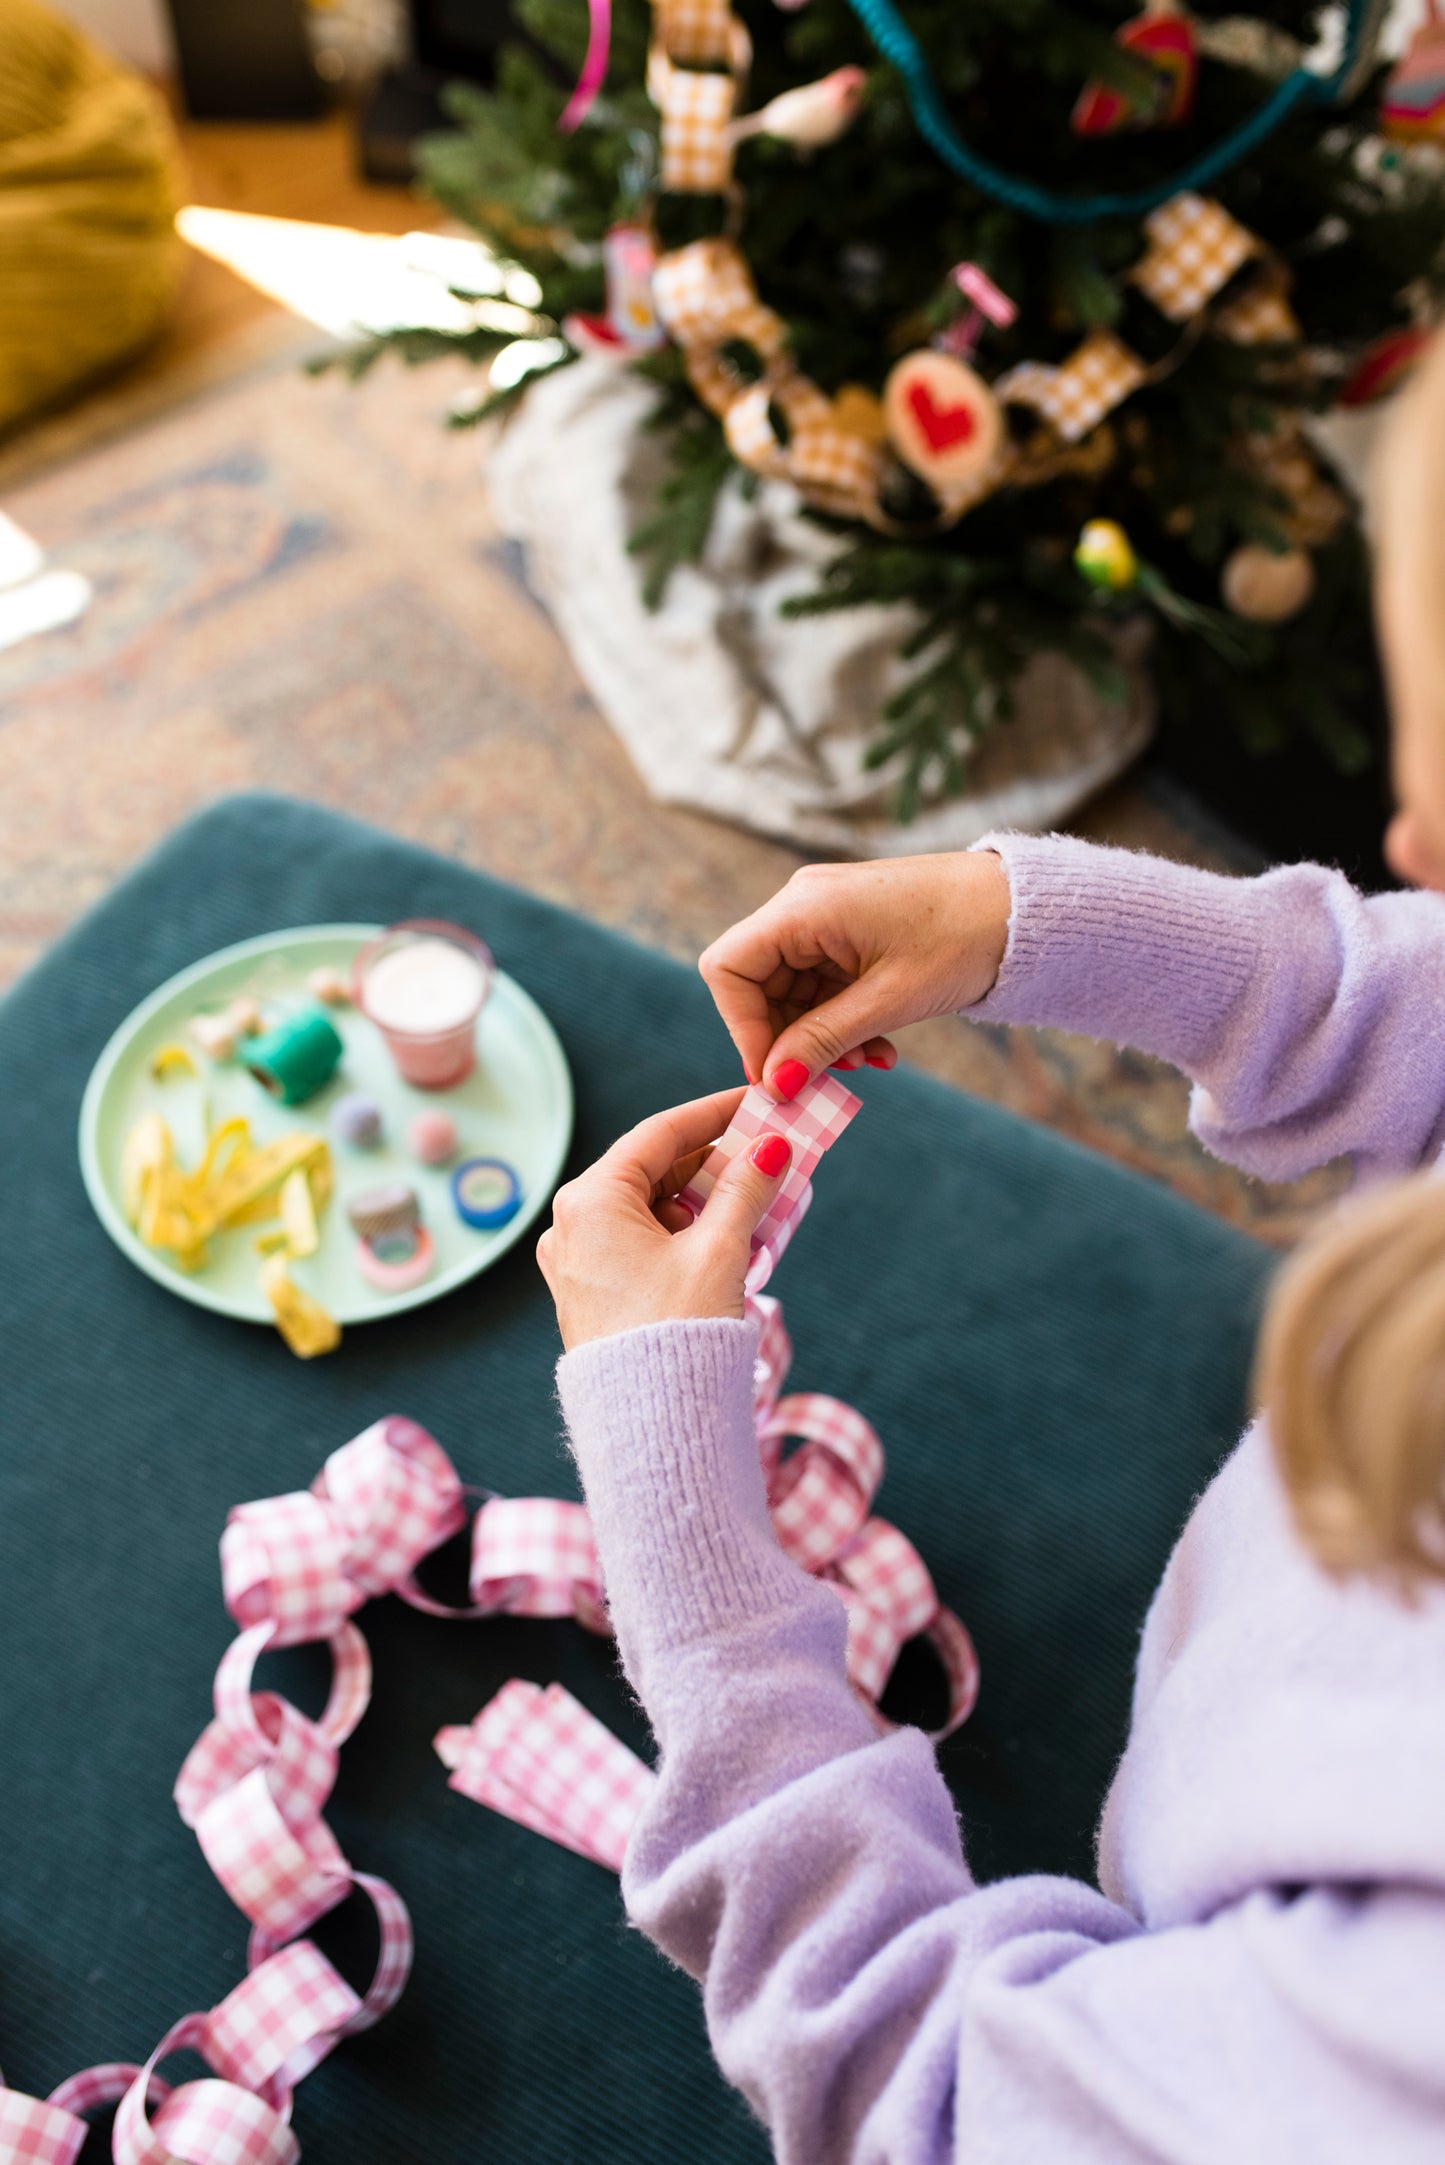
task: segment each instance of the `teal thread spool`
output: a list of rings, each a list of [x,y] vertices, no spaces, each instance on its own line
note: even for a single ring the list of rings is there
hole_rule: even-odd
[[[342,1056],[342,1040],[328,1017],[319,1007],[307,1007],[244,1045],[243,1060],[249,1072],[274,1097],[287,1106],[299,1104],[316,1094],[332,1077]]]

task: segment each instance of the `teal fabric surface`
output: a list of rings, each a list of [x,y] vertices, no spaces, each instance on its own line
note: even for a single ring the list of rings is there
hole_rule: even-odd
[[[279,798],[239,797],[190,822],[78,926],[0,1007],[0,1184],[8,1218],[0,1267],[0,2061],[11,2084],[39,2094],[83,2063],[145,2054],[176,2015],[213,2004],[242,1974],[246,1932],[169,1801],[175,1770],[208,1716],[212,1672],[228,1639],[215,1546],[229,1505],[309,1483],[327,1453],[383,1412],[406,1411],[438,1435],[466,1480],[505,1492],[576,1494],[551,1392],[556,1329],[528,1242],[471,1287],[413,1315],[349,1333],[339,1356],[303,1366],[272,1335],[184,1305],[126,1262],[93,1218],[79,1178],[75,1136],[82,1086],[109,1033],[157,982],[221,945],[285,925],[437,914],[473,924],[555,1021],[578,1086],[574,1170],[645,1112],[733,1079],[736,1062],[695,974],[511,889],[357,824]],[[984,1685],[977,1715],[942,1753],[980,1872],[1089,1871],[1092,1825],[1126,1729],[1134,1643],[1149,1595],[1191,1502],[1236,1434],[1265,1252],[1156,1187],[921,1076],[865,1077],[866,1111],[821,1171],[815,1207],[777,1276],[797,1350],[792,1382],[852,1400],[879,1426],[889,1457],[879,1508],[913,1537],[979,1644]],[[374,1705],[343,1758],[329,1819],[348,1856],[393,1881],[413,1910],[418,1960],[406,1998],[377,2030],[341,2049],[298,2093],[294,2123],[311,2164],[711,2165],[766,2158],[766,2142],[710,2067],[695,1990],[627,1929],[612,1877],[450,1792],[429,1740],[441,1722],[466,1721],[509,1675],[561,1680],[635,1747],[647,1742],[605,1644],[561,1622],[448,1626],[387,1599],[362,1614],[377,1666]],[[358,1983],[370,1972],[371,1925],[355,1899],[315,1935]],[[920,1655],[896,1682],[898,1711],[933,1712],[935,1677]],[[267,1671],[315,1708],[324,1680],[305,1649]]]

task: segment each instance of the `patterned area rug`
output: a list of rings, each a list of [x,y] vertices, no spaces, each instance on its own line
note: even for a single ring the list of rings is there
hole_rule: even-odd
[[[204,802],[237,788],[268,787],[331,803],[505,877],[686,958],[780,886],[799,861],[788,849],[649,800],[595,709],[488,513],[476,439],[441,426],[459,379],[444,366],[412,375],[384,367],[359,387],[303,377],[291,352],[168,413],[36,473],[8,463],[4,509],[95,591],[79,622],[0,652],[0,983],[8,982],[168,829]],[[1058,1033],[982,1031],[948,1019],[905,1034],[909,1058],[1131,1164],[1272,1241],[1290,1241],[1340,1184],[1332,1173],[1280,1189],[1249,1181],[1207,1158],[1186,1133],[1184,1085],[1152,1061]],[[1148,784],[1125,784],[1079,821],[1081,832],[1225,868],[1249,869],[1187,809]]]

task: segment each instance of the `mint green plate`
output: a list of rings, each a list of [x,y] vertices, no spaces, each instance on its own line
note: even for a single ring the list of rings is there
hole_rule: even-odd
[[[489,1267],[521,1238],[550,1200],[571,1139],[573,1088],[562,1047],[541,1009],[515,981],[499,970],[479,1022],[478,1067],[450,1092],[420,1092],[400,1080],[377,1030],[352,1007],[329,1010],[346,1048],[336,1075],[324,1091],[301,1106],[282,1108],[236,1063],[209,1063],[187,1037],[189,1019],[244,993],[285,1007],[308,997],[307,974],[322,964],[348,975],[355,952],[381,928],[370,925],[330,925],[275,932],[222,950],[167,981],[131,1013],[104,1049],[89,1079],[82,1106],[79,1137],[82,1177],[102,1224],[125,1254],[160,1284],[202,1306],[248,1321],[271,1324],[272,1312],[260,1288],[255,1225],[218,1235],[204,1268],[186,1273],[167,1251],[147,1248],[125,1218],[120,1166],[125,1137],[139,1117],[154,1110],[168,1120],[182,1164],[196,1163],[209,1123],[242,1114],[260,1143],[300,1128],[323,1132],[331,1143],[336,1180],[316,1255],[290,1265],[294,1277],[343,1325],[376,1320],[438,1299]],[[399,1178],[415,1186],[437,1256],[432,1276],[406,1293],[387,1294],[369,1285],[356,1268],[346,1200],[361,1191]],[[503,1158],[516,1171],[523,1207],[508,1225],[479,1233],[459,1220],[450,1198],[450,1169],[423,1168],[406,1150],[405,1135],[413,1114],[443,1108],[456,1120],[460,1159],[479,1156]],[[349,1149],[329,1134],[329,1113],[338,1096],[363,1090],[381,1107],[385,1129],[382,1148],[366,1152]],[[149,1070],[154,1053],[168,1043],[186,1044],[200,1074],[158,1081]]]

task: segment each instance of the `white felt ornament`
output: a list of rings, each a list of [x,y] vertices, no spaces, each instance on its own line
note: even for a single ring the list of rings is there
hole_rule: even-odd
[[[903,357],[890,372],[882,395],[888,438],[904,464],[935,488],[949,490],[983,475],[997,460],[1003,439],[1002,413],[992,392],[975,371],[953,355],[922,348]]]
[[[1273,551],[1255,543],[1246,543],[1235,549],[1225,561],[1221,577],[1221,592],[1228,608],[1239,617],[1262,624],[1280,624],[1298,615],[1309,603],[1316,583],[1312,559],[1305,550]]]

